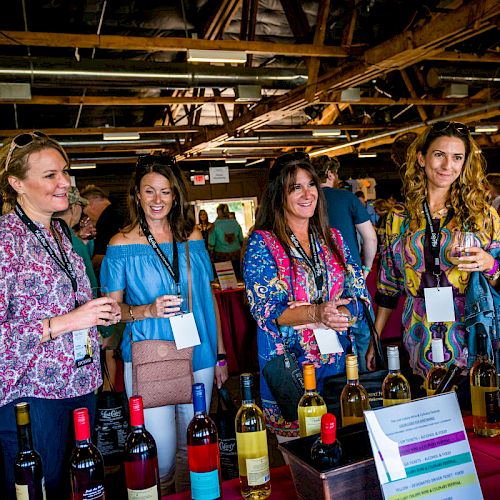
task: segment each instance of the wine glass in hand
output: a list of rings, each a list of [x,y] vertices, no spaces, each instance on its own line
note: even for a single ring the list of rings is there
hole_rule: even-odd
[[[352,327],[357,321],[359,314],[359,307],[357,298],[353,294],[342,298],[350,300],[349,304],[343,306],[339,306],[339,314],[345,316],[348,320],[348,327]]]
[[[454,265],[471,263],[467,260],[460,261],[459,258],[462,257],[466,257],[470,254],[467,251],[468,248],[480,246],[476,236],[473,232],[464,232],[456,231],[453,235],[452,246],[449,257],[449,259]]]

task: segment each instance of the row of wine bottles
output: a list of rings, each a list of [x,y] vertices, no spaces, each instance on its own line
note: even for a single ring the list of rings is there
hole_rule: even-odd
[[[482,436],[493,436],[500,435],[500,417],[498,403],[499,388],[498,383],[498,375],[494,364],[489,358],[487,352],[487,333],[481,329],[477,336],[477,358],[470,372],[470,385],[474,432]],[[346,355],[346,373],[347,381],[340,396],[342,426],[364,422],[364,411],[370,409],[369,395],[359,380],[357,357],[353,355]],[[298,405],[299,425],[300,436],[304,437],[320,432],[322,416],[327,413],[327,407],[324,400],[316,390],[315,369],[312,364],[303,364],[305,392]],[[433,366],[429,372],[425,384],[428,396],[451,391],[466,371],[454,362],[449,369],[444,364],[443,339],[432,339],[432,352]],[[409,383],[400,370],[399,350],[397,346],[387,346],[388,373],[382,384],[383,406],[395,405],[411,401],[411,391]]]
[[[269,462],[264,414],[255,403],[253,392],[253,379],[251,374],[241,374],[241,389],[242,403],[235,420],[238,460],[242,497],[266,499],[271,493]],[[221,475],[217,428],[207,413],[204,384],[194,384],[192,388],[194,415],[187,430],[188,465],[190,476],[192,498],[208,500],[221,498]],[[156,444],[153,437],[145,428],[142,396],[132,396],[129,401],[131,430],[125,442],[124,465],[125,481],[129,499],[157,500],[161,498]],[[75,445],[70,460],[71,500],[93,499],[105,500],[104,465],[101,453],[91,441],[88,408],[80,408],[73,411],[75,438]],[[19,448],[14,467],[16,494],[18,500],[45,500],[45,491],[42,459],[33,446],[29,409],[29,404],[24,402],[15,406]]]

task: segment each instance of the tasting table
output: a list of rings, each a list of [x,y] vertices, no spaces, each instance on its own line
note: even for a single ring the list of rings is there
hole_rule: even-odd
[[[485,500],[498,500],[500,496],[500,436],[493,438],[485,438],[475,435],[472,430],[472,416],[464,417],[464,423],[483,494]],[[271,469],[271,500],[296,500],[297,498],[290,470],[287,465]],[[223,500],[232,500],[241,499],[238,478],[223,482]],[[163,497],[166,500],[179,500],[190,499],[190,491]]]
[[[254,372],[259,371],[257,353],[257,326],[255,321],[250,312],[246,299],[245,290],[243,286],[239,284],[238,288],[226,290],[222,290],[219,288],[214,288],[214,292],[219,310],[221,322],[221,329],[227,357],[228,365],[229,374],[238,374],[246,372]]]

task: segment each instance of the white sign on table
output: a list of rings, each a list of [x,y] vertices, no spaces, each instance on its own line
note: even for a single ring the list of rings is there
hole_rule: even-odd
[[[365,417],[378,475],[386,500],[415,500],[419,499],[434,500],[452,499],[457,500],[479,500],[483,498],[455,391],[398,405],[373,410],[365,411]]]
[[[222,290],[235,289],[238,285],[235,273],[231,261],[225,261],[223,262],[213,263],[216,271],[220,286]]]

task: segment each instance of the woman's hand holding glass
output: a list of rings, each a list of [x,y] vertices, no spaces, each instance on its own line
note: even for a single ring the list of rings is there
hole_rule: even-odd
[[[467,272],[487,272],[492,269],[494,262],[494,258],[487,252],[483,250],[477,237],[473,232],[462,232],[456,231],[453,236],[452,245],[449,257],[450,261],[457,266],[459,270]]]
[[[295,329],[301,329],[308,328],[312,329],[325,327],[339,331],[346,331],[349,326],[349,320],[350,312],[344,307],[350,303],[351,298],[344,299],[340,298],[318,304],[311,304],[307,302],[294,301],[288,303],[290,309],[295,309],[303,306],[314,307],[314,314],[312,315],[308,314],[309,317],[317,321],[296,326]]]
[[[68,328],[64,328],[65,331],[70,331],[77,329],[89,328],[95,326],[109,326],[118,323],[121,319],[121,312],[120,307],[116,301],[109,297],[102,297],[92,300],[78,307],[66,315],[69,321]]]
[[[153,303],[148,306],[145,311],[145,318],[168,318],[176,315],[181,312],[181,308],[182,298],[177,295],[161,295],[156,298]]]

